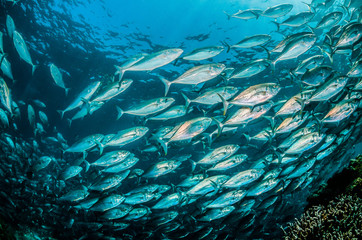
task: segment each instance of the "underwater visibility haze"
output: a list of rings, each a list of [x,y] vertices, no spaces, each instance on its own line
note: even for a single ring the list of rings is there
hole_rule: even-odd
[[[357,0],[268,1],[226,0],[78,0],[0,0],[0,219],[16,229],[20,229],[36,239],[281,239],[287,224],[302,214],[308,197],[337,172],[347,165],[351,157],[361,152],[362,30],[362,2]]]

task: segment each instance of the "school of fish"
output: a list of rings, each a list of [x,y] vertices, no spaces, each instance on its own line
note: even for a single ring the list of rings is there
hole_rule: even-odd
[[[1,145],[0,184],[0,217],[21,227],[32,229],[39,235],[63,239],[278,239],[284,226],[301,212],[306,203],[306,197],[348,162],[356,143],[361,140],[362,116],[362,5],[360,1],[348,0],[342,6],[330,1],[313,0],[308,6],[309,10],[291,16],[292,4],[286,3],[264,9],[245,9],[226,14],[230,21],[244,21],[250,19],[268,18],[275,24],[275,31],[284,35],[283,40],[275,44],[271,35],[266,33],[195,49],[188,53],[177,47],[132,56],[115,66],[114,78],[108,81],[91,80],[80,92],[66,86],[71,77],[64,77],[65,70],[56,61],[47,67],[55,88],[63,88],[64,109],[58,109],[58,121],[64,121],[72,128],[72,122],[92,118],[92,114],[109,106],[113,107],[115,116],[104,116],[111,122],[127,117],[134,120],[131,127],[121,127],[113,132],[100,132],[82,136],[76,141],[67,141],[59,130],[50,130],[49,111],[57,111],[47,107],[47,103],[34,98],[26,102],[12,97],[13,71],[25,71],[10,63],[4,41],[10,41],[19,58],[28,64],[30,77],[41,67],[29,46],[30,39],[24,39],[10,15],[6,16],[5,28],[0,33],[0,103]],[[158,82],[164,94],[145,99],[140,92],[137,102],[127,102],[127,91],[139,80],[137,72],[143,72]],[[265,58],[247,57],[237,65],[229,65],[227,61],[215,62],[211,59],[222,53],[242,52],[245,50],[265,53]],[[176,77],[171,78],[156,70],[168,64],[181,64],[185,62],[195,65]],[[31,138],[24,138],[16,125],[25,122],[34,134]]]

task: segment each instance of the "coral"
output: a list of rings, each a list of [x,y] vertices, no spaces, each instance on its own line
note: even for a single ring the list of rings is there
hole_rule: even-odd
[[[310,240],[319,239],[341,239],[345,240],[350,239],[359,239],[362,235],[362,199],[356,196],[342,195],[333,201],[330,201],[327,207],[320,205],[309,208],[302,216],[299,221],[298,219],[288,227],[288,233],[285,233],[284,240],[300,239],[306,239]]]
[[[355,159],[351,160],[350,165],[340,173],[337,174],[333,177],[315,193],[308,199],[309,203],[305,212],[300,219],[296,219],[294,223],[290,223],[286,233],[282,227],[285,234],[283,238],[287,240],[296,239],[306,239],[310,240],[319,239],[341,239],[345,240],[349,239],[354,240],[361,239],[362,233],[362,185],[362,156],[360,155]]]

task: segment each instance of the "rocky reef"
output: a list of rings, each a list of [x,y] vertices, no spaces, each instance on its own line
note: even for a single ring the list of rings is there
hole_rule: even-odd
[[[357,240],[362,236],[362,174],[362,154],[355,159],[353,159],[348,167],[330,179],[326,185],[321,186],[321,188],[308,199],[309,203],[304,214],[300,218],[291,223],[285,231],[284,240],[305,239],[309,240],[320,239],[341,239],[346,240],[350,239]]]

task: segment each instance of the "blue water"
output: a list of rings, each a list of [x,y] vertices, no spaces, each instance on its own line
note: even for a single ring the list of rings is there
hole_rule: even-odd
[[[203,115],[202,108],[196,108],[189,115],[166,123],[145,122],[143,118],[127,115],[117,120],[116,105],[126,109],[143,100],[164,96],[164,85],[154,74],[159,74],[172,81],[192,67],[200,64],[219,63],[236,68],[252,60],[267,58],[267,53],[260,47],[245,49],[233,49],[229,52],[224,51],[217,56],[200,62],[181,61],[176,64],[172,63],[149,72],[126,72],[123,78],[130,78],[134,81],[131,88],[91,115],[81,120],[74,120],[70,127],[67,120],[73,115],[67,112],[62,120],[57,111],[65,109],[77,94],[92,82],[98,80],[106,82],[113,78],[115,71],[114,65],[120,65],[132,56],[141,53],[149,54],[169,48],[181,48],[186,53],[198,48],[226,43],[234,44],[246,37],[258,34],[270,34],[271,40],[263,46],[271,51],[284,37],[297,32],[310,31],[306,26],[295,28],[282,27],[278,33],[273,19],[262,17],[245,21],[234,18],[229,20],[224,12],[232,14],[241,9],[264,9],[283,3],[293,4],[292,11],[276,21],[281,22],[291,15],[308,10],[307,5],[297,0],[284,1],[280,0],[265,1],[229,0],[108,0],[92,1],[88,0],[38,0],[20,1],[15,5],[2,0],[0,7],[0,31],[6,32],[6,16],[10,15],[14,20],[17,30],[25,39],[34,63],[39,66],[32,77],[30,65],[20,60],[10,38],[4,34],[4,48],[12,67],[15,83],[7,80],[13,99],[20,105],[21,119],[14,121],[18,129],[2,129],[2,140],[5,133],[10,134],[14,142],[27,142],[30,146],[35,140],[39,146],[27,147],[35,152],[29,158],[45,155],[53,156],[58,160],[39,172],[29,172],[28,158],[21,159],[21,163],[6,162],[1,169],[11,165],[11,170],[3,175],[5,180],[0,188],[3,198],[10,199],[17,206],[6,214],[1,206],[1,216],[17,229],[22,228],[40,237],[52,237],[59,239],[146,239],[146,235],[153,239],[199,239],[205,232],[212,231],[205,239],[280,239],[282,235],[280,226],[284,226],[302,213],[307,197],[336,172],[348,163],[349,158],[354,152],[353,146],[360,136],[360,126],[352,129],[350,122],[345,122],[335,129],[331,128],[325,131],[336,134],[351,127],[352,137],[327,160],[314,166],[308,173],[305,189],[299,187],[297,179],[282,193],[262,195],[256,202],[253,209],[247,213],[239,212],[226,218],[208,223],[198,221],[198,216],[203,214],[203,206],[208,199],[201,199],[191,206],[171,209],[179,212],[178,218],[165,226],[155,226],[153,213],[138,221],[129,221],[130,226],[124,230],[116,230],[99,219],[99,214],[86,210],[74,210],[74,205],[58,201],[59,196],[82,185],[89,185],[101,174],[98,170],[91,173],[84,172],[65,182],[58,181],[56,176],[68,166],[75,164],[81,155],[64,153],[62,147],[49,144],[44,138],[55,136],[58,131],[64,136],[69,146],[78,140],[94,133],[109,134],[134,126],[145,125],[151,129],[146,138],[162,126],[174,126],[183,121]],[[272,151],[267,145],[248,146],[241,133],[254,135],[269,123],[265,120],[244,128],[235,136],[225,140],[219,139],[209,148],[204,149],[202,144],[189,145],[184,148],[171,147],[169,155],[165,156],[160,147],[156,153],[140,153],[149,141],[142,139],[123,148],[133,152],[140,160],[135,168],[146,169],[156,162],[178,154],[192,154],[194,161],[198,160],[211,149],[232,143],[239,144],[242,148],[241,153],[249,154],[250,160],[237,169],[241,171],[248,169]],[[278,63],[276,76],[269,70],[250,78],[234,81],[234,85],[241,89],[261,83],[279,81],[282,89],[274,101],[288,99],[299,92],[299,86],[291,81],[289,73],[303,59],[320,53],[318,48],[314,47],[299,58]],[[102,196],[116,192],[123,194],[137,187],[153,183],[175,186],[186,176],[190,176],[190,163],[186,162],[172,175],[166,175],[154,180],[138,179],[127,179],[115,192],[111,191]],[[36,137],[27,120],[26,104],[33,104],[35,98],[46,104],[45,112],[50,120],[43,135]],[[222,83],[222,78],[206,83],[200,90],[181,85],[173,86],[170,91],[177,104],[184,104],[181,91],[194,98],[209,87]],[[69,96],[64,96],[64,90],[54,85],[48,66],[53,63],[61,69],[65,85],[70,89]],[[343,56],[336,56],[335,69],[345,75],[350,68]],[[277,202],[267,209],[258,208],[260,202],[277,195]],[[311,22],[312,27],[323,17],[324,9]],[[98,158],[98,153],[89,153],[88,162],[92,162]],[[317,32],[319,43],[323,42],[325,31]],[[338,10],[339,0],[335,2],[329,11]],[[360,112],[352,117],[354,123],[360,121]],[[166,227],[172,228],[174,223],[179,225],[175,231],[168,231]],[[3,156],[9,156],[8,148],[4,147]],[[178,191],[173,187],[165,196]],[[151,207],[156,201],[139,206]],[[12,205],[4,199],[6,208]],[[311,107],[305,110],[319,112]],[[92,193],[93,198],[102,194]],[[327,112],[323,104],[321,112]],[[198,171],[205,174],[205,168]],[[231,176],[234,171],[226,171]]]

